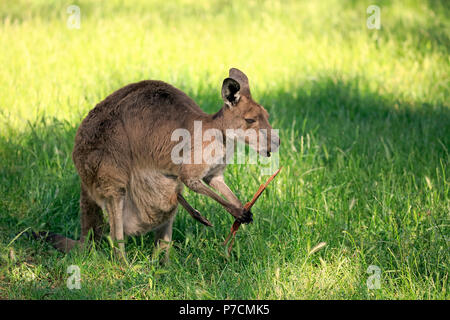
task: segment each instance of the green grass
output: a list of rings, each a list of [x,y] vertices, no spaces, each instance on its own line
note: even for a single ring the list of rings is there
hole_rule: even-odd
[[[68,1],[1,1],[0,6],[0,270],[0,298],[13,299],[229,299],[449,299],[449,255],[450,219],[449,183],[450,116],[449,95],[450,9],[447,1],[376,1],[381,9],[381,30],[366,29],[366,9],[373,1],[233,1],[231,5],[224,1],[73,1],[81,7],[81,30],[71,30],[66,27]],[[106,239],[90,250],[61,254],[42,243],[14,235],[25,230],[49,230],[77,238],[79,234],[79,180],[71,159],[74,136],[81,119],[105,96],[126,84],[143,79],[162,79],[184,90],[208,113],[221,107],[220,86],[230,67],[238,67],[248,74],[254,98],[269,110],[273,126],[280,129],[281,140],[280,161],[284,169],[253,209],[255,222],[239,231],[232,256],[227,258],[221,245],[232,222],[231,216],[211,200],[187,191],[187,199],[215,225],[207,230],[180,208],[174,227],[174,245],[169,266],[162,267],[151,259],[152,235],[128,238],[127,249],[130,264],[128,268],[111,259],[111,249]],[[262,181],[258,165],[229,165],[225,178],[243,201],[249,199]],[[68,265],[77,265],[81,268],[82,290],[69,290],[66,286]],[[366,284],[370,264],[381,267],[381,289],[369,290]],[[328,243],[322,250],[310,253],[319,242]]]

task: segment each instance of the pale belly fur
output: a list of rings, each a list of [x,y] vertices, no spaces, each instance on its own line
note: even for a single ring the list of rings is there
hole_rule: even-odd
[[[123,210],[124,233],[127,235],[136,235],[143,234],[165,224],[171,218],[175,215],[178,204],[177,193],[181,193],[183,189],[183,184],[179,179],[168,177],[158,171],[147,169],[137,170],[131,174],[130,182],[125,195]]]

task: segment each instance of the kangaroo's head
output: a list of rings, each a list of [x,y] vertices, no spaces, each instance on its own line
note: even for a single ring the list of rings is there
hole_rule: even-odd
[[[223,81],[222,90],[222,97],[225,103],[223,110],[223,124],[227,132],[227,136],[243,141],[263,156],[270,157],[270,153],[277,151],[280,143],[280,138],[272,130],[269,120],[269,114],[263,107],[252,99],[247,76],[240,70],[233,68],[229,70],[229,77]]]

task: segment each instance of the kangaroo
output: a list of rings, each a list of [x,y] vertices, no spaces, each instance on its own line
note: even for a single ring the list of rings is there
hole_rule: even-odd
[[[47,234],[47,238],[57,249],[67,252],[78,244],[83,244],[91,229],[96,240],[101,237],[103,229],[103,210],[108,214],[111,239],[115,242],[116,253],[125,260],[124,236],[144,234],[150,231],[155,231],[155,247],[165,251],[166,261],[172,237],[172,227],[179,203],[195,218],[206,225],[212,225],[189,205],[182,195],[184,186],[195,192],[212,198],[241,223],[252,222],[252,213],[245,210],[241,202],[225,183],[223,173],[227,163],[174,163],[171,158],[171,152],[177,142],[170,139],[175,129],[183,128],[194,134],[194,121],[201,121],[203,130],[216,129],[224,133],[228,129],[249,129],[264,132],[267,143],[251,143],[243,136],[233,137],[242,140],[266,158],[280,143],[279,137],[271,131],[268,112],[252,99],[247,76],[238,69],[232,68],[223,83],[221,92],[224,104],[218,112],[212,115],[204,113],[197,104],[181,90],[161,81],[148,80],[130,84],[112,93],[90,111],[77,130],[72,157],[81,181],[80,207],[81,211],[81,238],[77,241],[54,234]],[[208,143],[202,142],[202,148],[207,147]]]

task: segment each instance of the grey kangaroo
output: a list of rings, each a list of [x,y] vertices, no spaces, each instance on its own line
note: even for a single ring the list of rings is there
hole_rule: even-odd
[[[245,210],[241,202],[225,183],[223,175],[226,164],[196,163],[174,163],[171,158],[171,151],[178,141],[172,141],[171,137],[174,130],[181,128],[193,133],[194,121],[202,121],[202,131],[213,128],[225,133],[225,129],[252,129],[265,134],[265,139],[252,144],[246,139],[238,136],[263,156],[270,156],[274,145],[278,148],[280,141],[278,136],[271,132],[268,112],[252,99],[247,76],[238,69],[232,68],[223,83],[221,92],[224,104],[218,112],[212,115],[204,113],[193,100],[180,90],[164,82],[151,80],[130,84],[114,92],[93,108],[82,122],[76,134],[73,155],[73,160],[81,180],[81,238],[77,241],[55,234],[46,234],[46,240],[52,243],[57,249],[67,252],[77,245],[84,243],[91,229],[96,240],[101,237],[103,228],[103,211],[108,212],[110,236],[115,244],[116,254],[125,260],[124,235],[137,235],[155,231],[155,247],[166,252],[164,260],[168,260],[168,249],[172,239],[172,227],[179,202],[195,218],[206,225],[211,224],[188,204],[182,195],[184,185],[193,191],[212,198],[225,208],[231,215],[244,224],[252,221],[252,213]],[[202,148],[206,147],[207,143],[202,142]]]

